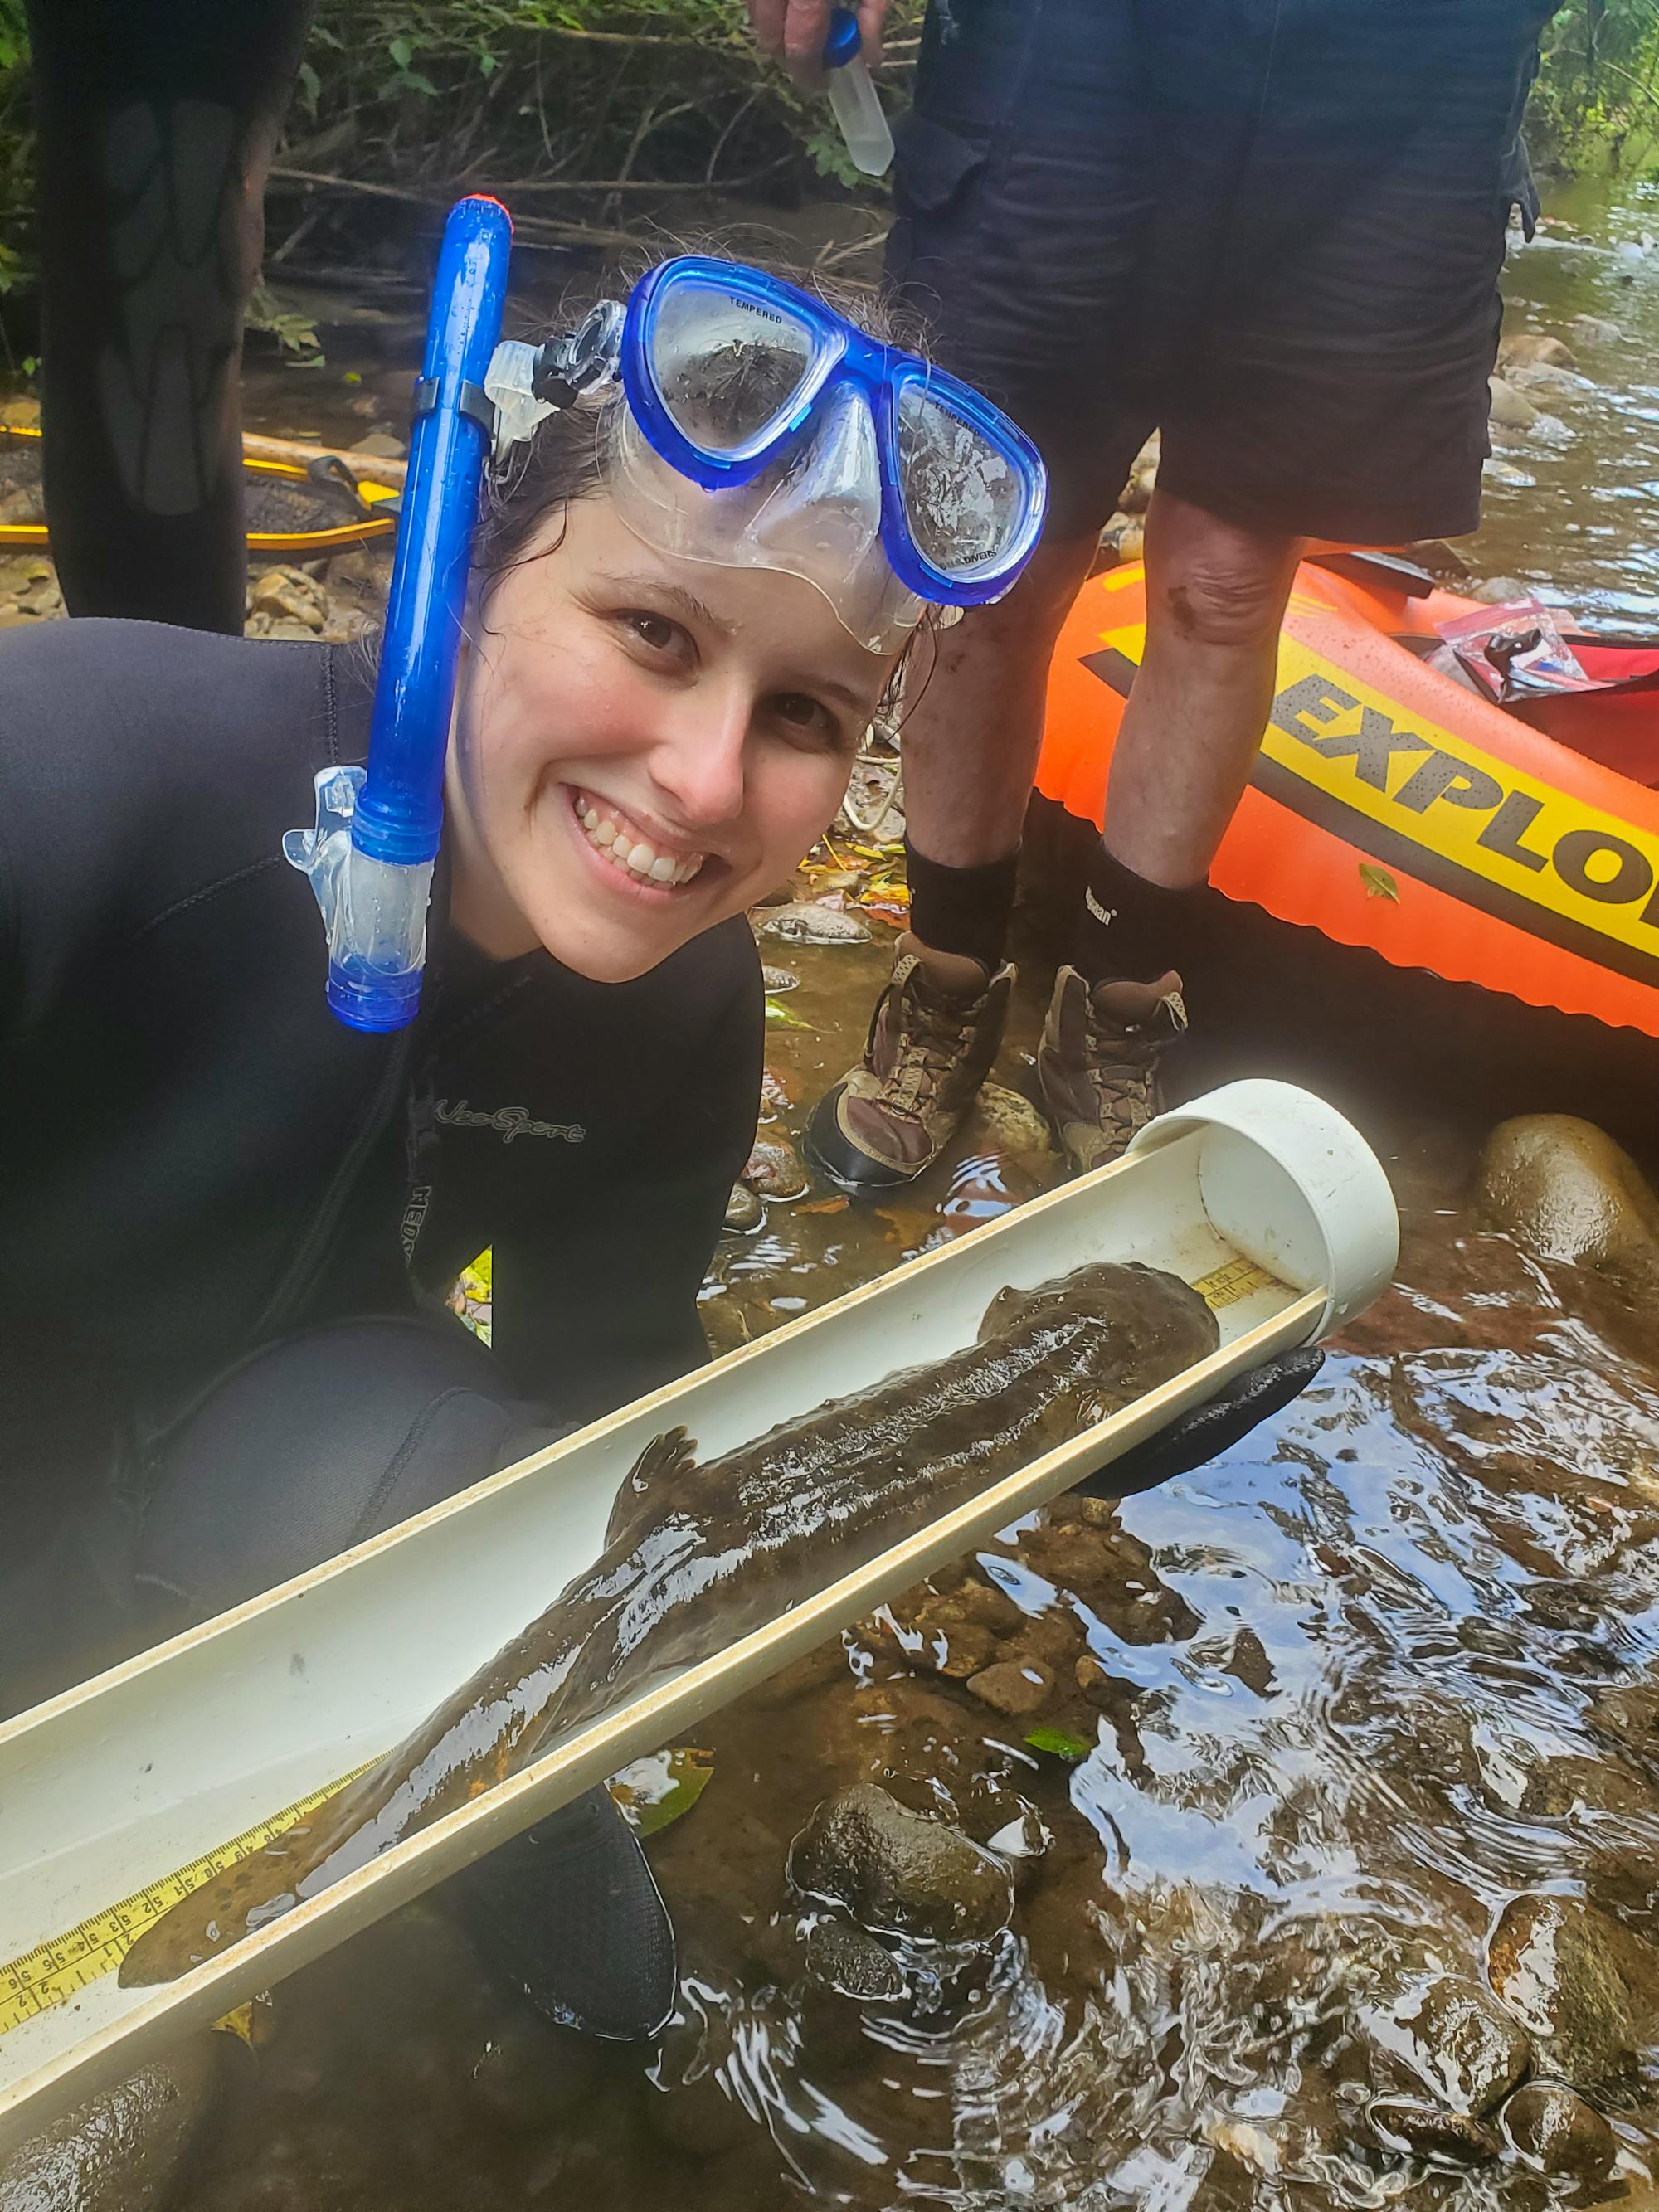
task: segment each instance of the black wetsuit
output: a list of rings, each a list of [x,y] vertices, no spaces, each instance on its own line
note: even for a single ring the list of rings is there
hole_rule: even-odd
[[[354,1034],[325,1009],[323,929],[307,881],[279,858],[283,831],[308,823],[315,770],[364,756],[372,672],[359,648],[233,641],[146,624],[75,621],[0,637],[0,1668],[32,1610],[31,1652],[72,1626],[74,1594],[117,1583],[132,1559],[203,1612],[270,1583],[498,1464],[524,1424],[591,1416],[707,1358],[695,1299],[755,1127],[764,1018],[755,944],[741,919],[703,935],[638,983],[606,988],[563,970],[544,953],[492,963],[435,915],[422,1018],[400,1038]],[[246,1370],[210,1451],[183,1417],[258,1347],[364,1316],[396,1316],[279,1388]],[[483,1247],[494,1249],[495,1383],[453,1322],[413,1323]],[[421,1474],[422,1376],[460,1425]],[[113,1567],[83,1560],[85,1531],[107,1530],[110,1498],[119,1503]]]

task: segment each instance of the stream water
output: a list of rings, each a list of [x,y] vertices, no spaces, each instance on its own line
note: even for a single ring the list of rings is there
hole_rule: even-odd
[[[215,2123],[184,2202],[188,2212],[487,2212],[532,2205],[769,2212],[796,2202],[975,2212],[1295,2212],[1401,2203],[1464,2212],[1614,2200],[1641,2212],[1659,2202],[1659,1797],[1638,1696],[1659,1654],[1659,1335],[1653,1316],[1603,1279],[1531,1261],[1470,1206],[1477,1148],[1494,1120],[1541,1099],[1597,1116],[1603,1078],[1595,1050],[1539,1027],[1505,1058],[1459,1027],[1462,1073],[1428,1085],[1404,1040],[1455,1018],[1432,995],[1390,1022],[1337,1024],[1334,1003],[1308,1005],[1330,1083],[1386,1159],[1406,1225],[1398,1285],[1341,1340],[1305,1400],[1214,1464],[1107,1515],[1050,1514],[727,1710],[697,1736],[713,1766],[702,1796],[649,1847],[683,1944],[679,2014],[650,2063],[548,2029],[487,1986],[437,1917],[409,1912],[278,1990]],[[1590,385],[1548,401],[1563,427],[1502,447],[1474,568],[1547,582],[1592,623],[1659,629],[1659,185],[1577,186],[1510,270],[1511,325],[1562,332],[1574,314],[1610,318],[1620,333],[1574,344]],[[785,1870],[792,1841],[825,1796],[867,1780],[1016,1854],[1012,1923],[970,1954],[894,1941],[894,1990],[862,2001],[831,1985]],[[718,1347],[755,1335],[1052,1181],[1054,1157],[1007,1121],[981,1125],[929,1182],[891,1205],[855,1209],[819,1186],[722,1243],[704,1303]],[[1535,2066],[1569,2079],[1613,2121],[1618,2164],[1607,2179],[1546,2177],[1505,2137],[1436,2127],[1465,2045],[1389,2030],[1399,1990],[1508,1978],[1537,1899],[1565,1901],[1528,1958]],[[800,977],[771,1034],[782,1137],[855,1055],[891,949],[880,923],[870,944],[764,951]],[[971,1694],[949,1656],[973,1625],[1054,1679],[1039,1719],[1071,1756]],[[1231,1065],[1288,1072],[1243,1011],[1249,994],[1194,1006]],[[998,1082],[1025,1092],[1048,972],[1027,963]],[[918,1615],[946,1625],[933,1672],[893,1630]],[[1365,2115],[1380,2092],[1430,2112],[1389,2133]]]

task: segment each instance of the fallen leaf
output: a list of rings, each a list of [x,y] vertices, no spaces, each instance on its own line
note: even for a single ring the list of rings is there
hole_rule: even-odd
[[[1077,1761],[1086,1758],[1094,1747],[1091,1744],[1058,1728],[1040,1727],[1027,1734],[1024,1741],[1033,1747],[1071,1761]]]
[[[786,1028],[806,1031],[816,1034],[813,1025],[794,1015],[775,1000],[769,997],[765,1001],[767,1022]]]
[[[1361,883],[1368,897],[1383,899],[1396,903],[1401,903],[1401,893],[1396,880],[1388,870],[1370,862],[1362,861],[1358,867]]]
[[[796,1212],[801,1214],[817,1215],[835,1214],[848,1208],[850,1202],[846,1195],[838,1195],[811,1202],[797,1207]]]
[[[609,1779],[606,1787],[635,1833],[642,1837],[654,1835],[688,1812],[707,1788],[714,1767],[712,1750],[681,1746],[632,1762]]]

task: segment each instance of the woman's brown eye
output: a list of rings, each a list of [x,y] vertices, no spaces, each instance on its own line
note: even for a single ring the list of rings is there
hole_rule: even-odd
[[[792,731],[828,744],[840,744],[841,732],[837,722],[820,702],[803,694],[780,695],[774,702],[774,711]]]
[[[641,611],[631,615],[629,620],[641,641],[654,650],[666,650],[673,644],[676,627],[668,618]]]

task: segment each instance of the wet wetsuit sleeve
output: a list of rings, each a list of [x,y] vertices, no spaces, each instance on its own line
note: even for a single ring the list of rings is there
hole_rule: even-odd
[[[494,1253],[495,1346],[520,1389],[572,1418],[590,1419],[702,1364],[709,1355],[696,1304],[734,1182],[753,1144],[763,1063],[763,1005],[757,975],[744,971],[692,1057],[680,1066],[654,1068],[651,1109],[629,1147],[626,1165],[592,1177],[578,1200],[565,1202],[556,1220],[523,1219],[495,1239]]]

